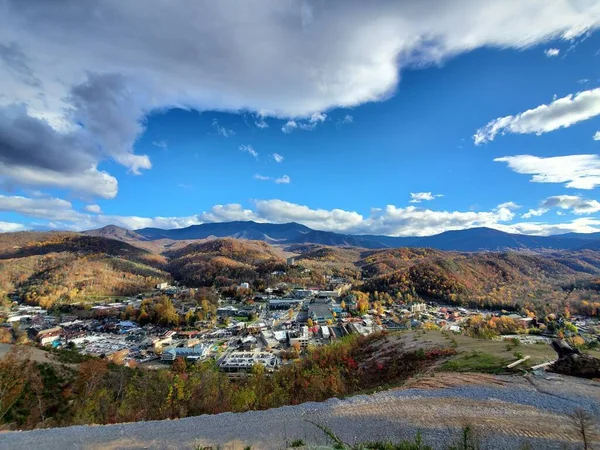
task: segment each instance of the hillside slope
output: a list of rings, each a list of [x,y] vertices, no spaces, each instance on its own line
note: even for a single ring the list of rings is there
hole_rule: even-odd
[[[591,250],[555,252],[542,255],[533,255],[511,252],[457,253],[426,249],[398,249],[373,252],[356,263],[362,268],[366,280],[363,289],[370,292],[388,292],[393,297],[409,300],[419,297],[447,302],[491,308],[503,307],[517,309],[526,308],[532,311],[554,312],[570,305],[578,306],[582,300],[598,299],[597,294],[580,290],[574,291],[569,287],[578,280],[592,279],[600,275],[600,254]]]
[[[249,282],[276,270],[283,270],[285,266],[285,260],[279,251],[265,242],[259,241],[250,241],[227,238],[192,244],[182,248],[166,252],[165,256],[170,259],[167,268],[173,276],[190,286],[201,286],[212,285],[225,286],[243,281]]]
[[[580,445],[581,438],[568,415],[578,407],[592,412],[600,408],[600,390],[596,382],[555,375],[551,377],[536,377],[528,380],[522,377],[468,375],[454,376],[439,374],[435,378],[425,377],[422,381],[439,381],[436,387],[399,389],[352,397],[266,410],[231,414],[203,415],[176,420],[155,421],[99,426],[85,426],[5,433],[1,439],[6,450],[27,449],[60,450],[73,447],[99,449],[141,448],[148,449],[183,448],[221,448],[242,449],[247,447],[268,450],[286,449],[290,442],[300,439],[310,446],[321,446],[328,441],[324,433],[312,423],[327,427],[345,442],[361,442],[413,440],[417,432],[421,433],[425,445],[444,450],[459,440],[464,426],[469,425],[477,432],[485,449],[512,450],[521,448],[558,449]],[[597,436],[592,436],[593,445],[597,445]]]
[[[170,275],[162,269],[165,263],[165,258],[117,240],[93,236],[85,236],[75,233],[9,233],[0,235],[0,294],[5,301],[7,295],[15,293],[29,303],[49,307],[56,304],[92,300],[100,297],[136,294],[142,290],[150,289],[157,282],[171,279]]]

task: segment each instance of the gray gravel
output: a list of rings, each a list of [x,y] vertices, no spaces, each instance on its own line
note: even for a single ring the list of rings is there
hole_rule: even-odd
[[[514,434],[511,427],[495,429],[497,417],[510,419],[512,408],[532,407],[542,416],[552,414],[567,414],[581,407],[598,417],[600,409],[600,386],[593,382],[556,376],[534,377],[530,382],[522,377],[505,378],[508,385],[492,387],[473,385],[434,390],[410,389],[383,392],[368,396],[357,396],[343,400],[333,399],[323,403],[309,403],[264,411],[199,416],[173,421],[157,421],[104,426],[83,426],[55,429],[5,433],[0,435],[0,449],[84,449],[149,448],[154,449],[183,448],[192,449],[199,445],[219,445],[224,449],[235,449],[250,445],[255,449],[282,449],[293,439],[301,439],[311,445],[325,445],[328,441],[323,432],[310,422],[322,424],[330,428],[346,442],[411,438],[420,430],[426,443],[440,449],[455,440],[461,428],[454,426],[445,426],[427,418],[429,414],[438,414],[437,408],[445,409],[447,401],[452,414],[461,415],[461,403],[467,403],[484,417],[493,417],[488,430],[483,429],[483,448],[496,449],[519,449],[526,440],[536,449],[583,448],[572,438],[562,440],[560,432],[552,439],[528,438]],[[405,404],[419,405],[423,412],[423,421],[419,422],[421,414],[412,410],[401,412]],[[536,430],[535,418],[532,416],[531,430]]]

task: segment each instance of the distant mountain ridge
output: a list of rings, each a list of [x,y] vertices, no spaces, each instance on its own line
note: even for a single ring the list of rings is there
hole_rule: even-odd
[[[132,231],[110,225],[98,230],[91,230],[83,233],[127,241],[153,241],[163,239],[176,240],[189,240],[227,237],[241,239],[264,241],[268,243],[285,245],[310,243],[333,246],[347,246],[374,249],[406,247],[425,247],[446,250],[471,252],[476,251],[491,251],[507,249],[537,250],[544,249],[600,249],[600,233],[585,234],[575,233],[551,236],[534,236],[508,233],[485,227],[454,231],[448,231],[435,235],[423,237],[396,237],[373,235],[354,235],[315,230],[304,225],[293,222],[281,224],[261,223],[250,221],[231,221],[233,222],[209,223],[178,229],[145,228]]]

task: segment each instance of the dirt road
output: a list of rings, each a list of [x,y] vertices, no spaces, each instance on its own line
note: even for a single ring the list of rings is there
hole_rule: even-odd
[[[597,416],[600,411],[600,385],[596,382],[553,375],[526,377],[500,377],[471,374],[436,374],[436,376],[412,380],[408,388],[382,392],[376,394],[255,412],[194,417],[175,421],[146,422],[107,426],[75,427],[59,429],[0,434],[0,447],[4,449],[143,449],[193,449],[199,446],[218,446],[223,449],[236,449],[251,445],[253,449],[281,449],[294,439],[301,439],[310,445],[327,444],[327,438],[313,423],[326,425],[348,443],[371,440],[412,438],[418,430],[422,432],[425,442],[437,448],[445,448],[455,440],[463,425],[469,425],[476,430],[485,448],[502,449],[519,449],[526,441],[534,448],[580,448],[580,437],[567,415],[577,408],[582,408]],[[597,442],[600,438],[594,433],[592,439]]]

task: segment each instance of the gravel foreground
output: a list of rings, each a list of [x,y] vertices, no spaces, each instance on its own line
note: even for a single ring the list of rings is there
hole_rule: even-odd
[[[204,446],[218,446],[222,449],[241,449],[249,445],[254,449],[284,449],[289,442],[300,438],[309,446],[326,445],[329,439],[314,423],[329,427],[345,442],[352,443],[379,440],[412,439],[419,430],[426,443],[442,450],[454,442],[463,426],[469,425],[475,429],[484,449],[520,449],[526,441],[532,449],[583,449],[578,433],[568,415],[579,407],[600,418],[600,383],[551,374],[506,377],[442,374],[412,384],[412,388],[394,390],[340,400],[332,399],[322,403],[310,403],[262,411],[199,416],[170,421],[157,421],[101,426],[81,426],[0,434],[0,449],[39,449],[52,450],[75,449],[193,449]],[[600,443],[599,436],[594,433],[592,439],[596,445]]]

